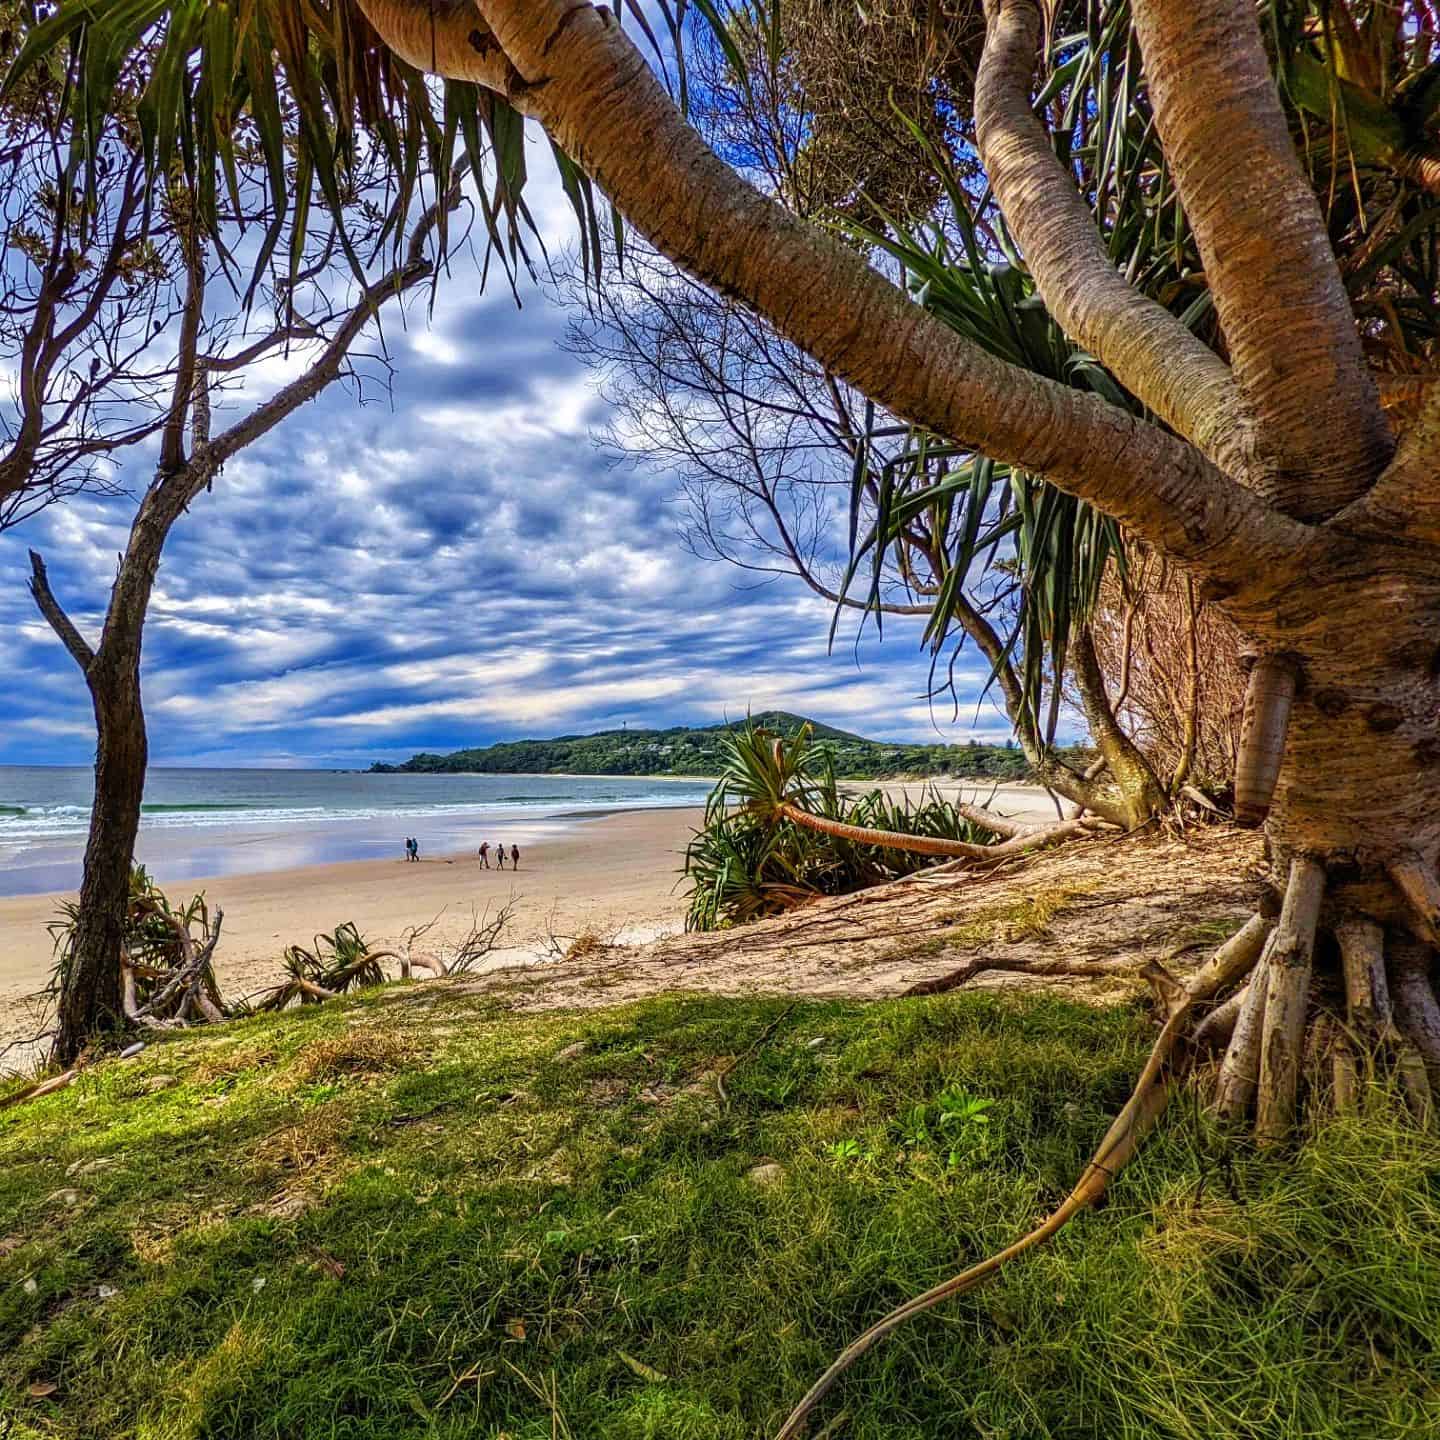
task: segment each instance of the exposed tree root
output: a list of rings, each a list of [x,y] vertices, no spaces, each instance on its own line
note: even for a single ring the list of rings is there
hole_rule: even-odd
[[[1081,1177],[1064,1202],[1045,1221],[1009,1247],[900,1306],[863,1333],[842,1352],[791,1413],[775,1440],[796,1440],[812,1412],[851,1365],[906,1321],[993,1279],[1008,1262],[1054,1236],[1078,1213],[1096,1203],[1134,1154],[1165,1108],[1170,1093],[1165,1079],[1185,1068],[1186,1055],[1175,1053],[1189,1020],[1194,999],[1156,964],[1146,971],[1161,992],[1170,1014],[1127,1103],[1108,1130]]]
[[[1132,976],[1143,972],[1127,961],[1116,961],[1107,965],[1059,960],[1039,960],[998,957],[979,957],[945,974],[919,982],[900,992],[902,998],[948,993],[963,986],[979,974],[992,972],[1013,973],[1045,977],[1072,977],[1091,980],[1108,975]]]
[[[1256,1142],[1272,1146],[1293,1134],[1305,1075],[1328,1077],[1323,1087],[1341,1112],[1357,1111],[1362,1080],[1382,1067],[1394,1078],[1418,1124],[1431,1124],[1440,1077],[1440,1005],[1431,976],[1435,955],[1431,940],[1440,925],[1440,881],[1419,861],[1392,866],[1388,872],[1416,939],[1353,910],[1343,887],[1335,895],[1323,860],[1299,853],[1290,862],[1277,918],[1256,914],[1181,986],[1156,965],[1148,971],[1168,1018],[1133,1092],[1066,1201],[1049,1218],[1011,1246],[892,1311],[845,1349],[778,1431],[777,1440],[794,1440],[810,1414],[849,1366],[906,1320],[985,1282],[1011,1260],[1048,1239],[1102,1194],[1165,1109],[1167,1083],[1222,1046],[1226,1047],[1214,1083],[1213,1107],[1221,1118],[1237,1125],[1253,1119]],[[912,987],[906,994],[931,994],[949,990],[988,968],[1063,975],[1076,968],[1066,962],[980,960]],[[1344,993],[1344,1019],[1337,1014],[1329,997],[1334,989]]]
[[[6,1109],[55,1092],[68,1087],[76,1078],[81,1071],[77,1066],[32,1085],[0,1100],[0,1109]]]
[[[1249,992],[1249,981],[1245,986],[1236,991],[1207,1015],[1196,1027],[1192,1042],[1197,1056],[1211,1053],[1228,1045]]]
[[[1395,1023],[1400,1033],[1419,1055],[1433,1077],[1440,1078],[1440,1008],[1431,979],[1431,950],[1410,938],[1396,936],[1390,942],[1390,971]]]
[[[1267,977],[1260,1048],[1260,1070],[1257,1100],[1257,1138],[1266,1144],[1284,1139],[1291,1129],[1297,1102],[1316,933],[1325,883],[1325,870],[1317,860],[1298,855],[1292,863],[1279,922],[1268,940],[1263,956]]]

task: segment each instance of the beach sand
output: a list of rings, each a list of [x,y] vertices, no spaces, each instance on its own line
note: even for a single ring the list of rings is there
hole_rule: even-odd
[[[284,948],[352,920],[376,949],[400,949],[406,929],[441,917],[415,947],[416,954],[442,953],[470,928],[471,915],[515,901],[514,917],[486,968],[556,957],[549,938],[553,933],[562,945],[586,932],[616,944],[641,944],[682,929],[685,906],[681,873],[684,850],[703,813],[697,808],[672,808],[623,812],[547,825],[523,846],[520,872],[481,871],[472,853],[422,858],[421,863],[364,860],[178,882],[165,887],[173,900],[201,891],[225,912],[216,972],[226,996],[244,996],[279,980]],[[0,1045],[37,1031],[38,1010],[27,1000],[45,983],[53,960],[47,927],[64,895],[51,893],[0,899]],[[1006,786],[992,801],[997,812],[1042,821],[1055,818],[1049,795],[1035,787]],[[986,801],[991,789],[964,785],[965,797]],[[920,784],[886,786],[918,794]]]
[[[216,970],[225,994],[239,996],[275,982],[286,945],[309,942],[314,934],[352,920],[375,948],[399,949],[405,929],[441,917],[416,947],[417,954],[442,952],[469,928],[472,912],[494,911],[513,898],[516,912],[495,963],[522,963],[548,954],[551,932],[565,940],[587,931],[623,943],[641,943],[682,928],[685,907],[680,872],[685,847],[702,811],[676,808],[624,812],[582,821],[523,846],[519,873],[480,870],[473,854],[405,860],[361,861],[186,882],[169,887],[172,899],[200,890],[225,912]],[[45,927],[64,895],[50,894],[0,899],[0,1044],[34,1030],[26,999],[45,983],[51,964],[51,943]]]

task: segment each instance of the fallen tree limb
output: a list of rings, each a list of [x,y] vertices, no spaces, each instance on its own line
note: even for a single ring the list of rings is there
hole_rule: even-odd
[[[1024,831],[996,845],[981,845],[940,837],[913,835],[855,825],[812,814],[790,801],[782,801],[777,807],[778,813],[796,825],[852,843],[899,850],[911,853],[990,863],[998,863],[1010,857],[1070,838],[1094,833],[1100,825],[1092,818],[1081,818],[1064,821],[1052,826]]]
[[[6,1109],[63,1089],[70,1085],[80,1072],[78,1066],[59,1075],[33,1085],[0,1101],[0,1109]]]

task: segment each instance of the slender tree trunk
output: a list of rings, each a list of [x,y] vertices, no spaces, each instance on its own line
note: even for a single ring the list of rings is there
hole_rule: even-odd
[[[135,843],[139,827],[148,751],[140,678],[143,626],[169,531],[230,457],[261,438],[340,377],[352,346],[382,306],[427,280],[433,274],[426,247],[440,220],[458,205],[464,167],[456,171],[449,192],[432,203],[412,231],[405,256],[358,296],[307,370],[212,439],[209,379],[198,358],[204,309],[205,253],[198,241],[191,251],[178,368],[161,449],[161,465],[138,508],[109,601],[99,643],[93,650],[50,590],[43,559],[32,550],[30,588],[39,609],[85,675],[92,698],[98,735],[94,798],[70,967],[63,981],[54,1059],[70,1061],[93,1035],[124,1024],[121,958]]]
[[[125,657],[101,653],[86,676],[92,696],[98,736],[95,775],[95,792],[69,966],[60,993],[55,1059],[68,1065],[92,1036],[123,1027],[121,962],[132,865],[147,765],[147,740],[141,700],[138,651]]]

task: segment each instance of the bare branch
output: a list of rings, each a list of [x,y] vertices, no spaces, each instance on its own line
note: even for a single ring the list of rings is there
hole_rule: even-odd
[[[200,329],[204,313],[205,287],[205,248],[198,235],[190,235],[185,242],[187,283],[181,321],[178,356],[170,412],[163,432],[158,469],[164,474],[180,470],[185,464],[184,439],[186,414],[194,396]]]
[[[65,646],[83,673],[88,674],[96,654],[56,599],[50,586],[44,560],[38,552],[30,549],[31,576],[29,587],[39,610]]]

